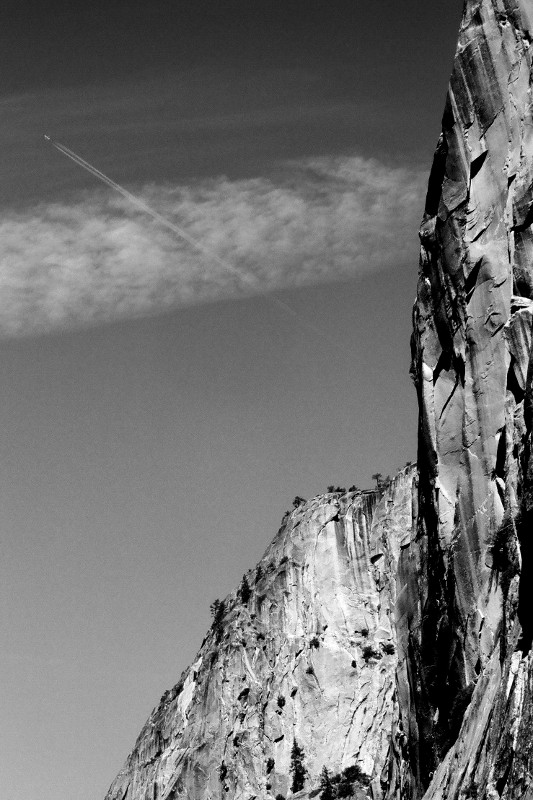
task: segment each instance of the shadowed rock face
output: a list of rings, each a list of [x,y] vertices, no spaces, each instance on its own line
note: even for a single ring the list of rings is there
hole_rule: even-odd
[[[388,779],[392,752],[391,731],[401,738],[395,682],[397,662],[394,616],[397,566],[400,551],[410,546],[416,513],[415,468],[405,468],[380,496],[374,493],[327,494],[300,506],[288,516],[256,569],[246,575],[252,594],[232,593],[225,601],[225,612],[209,632],[192,666],[183,674],[178,685],[165,694],[144,727],[129,758],[108,793],[107,800],[137,800],[187,797],[192,799],[271,797],[289,792],[291,751],[295,738],[303,750],[307,775],[303,797],[319,784],[319,775],[325,764],[333,774],[355,764],[368,779],[353,787],[360,797],[381,798]]]
[[[422,571],[421,616],[410,620],[408,637],[411,656],[408,669],[412,691],[408,721],[413,779],[419,793],[429,785],[427,797],[523,797],[533,772],[532,747],[526,743],[531,722],[532,554],[532,465],[530,461],[532,388],[531,337],[533,314],[533,113],[531,90],[533,5],[529,0],[471,0],[466,3],[439,142],[430,179],[421,237],[421,267],[414,315],[413,370],[419,397],[420,538]]]

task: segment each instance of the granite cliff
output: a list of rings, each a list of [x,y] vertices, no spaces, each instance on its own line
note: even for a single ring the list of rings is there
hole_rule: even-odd
[[[530,745],[532,671],[531,560],[533,464],[530,459],[532,411],[531,333],[533,306],[533,111],[531,89],[533,6],[528,0],[469,0],[465,6],[440,137],[430,178],[421,237],[421,262],[413,334],[413,373],[419,396],[419,531],[423,580],[418,614],[409,622],[410,662],[409,738],[413,776],[419,792],[428,787],[427,797],[520,798],[532,793],[533,749]]]
[[[381,492],[326,494],[299,506],[287,517],[259,565],[215,611],[215,620],[192,666],[154,710],[106,800],[169,800],[173,798],[270,798],[291,793],[296,740],[307,772],[292,795],[303,798],[319,795],[321,768],[343,777],[330,795],[387,800],[533,800],[533,607],[533,457],[530,450],[533,419],[533,95],[533,5],[530,0],[467,0],[421,227],[421,260],[413,321],[412,372],[419,400],[418,467],[405,469]]]
[[[398,702],[395,689],[395,674],[398,662],[394,612],[398,589],[396,578],[399,553],[410,547],[416,520],[416,469],[408,466],[381,492],[326,494],[303,504],[286,516],[277,535],[256,568],[246,575],[241,586],[216,609],[213,624],[193,664],[171,691],[165,694],[143,729],[132,753],[108,793],[107,800],[229,797],[234,798],[269,797],[289,793],[291,756],[294,739],[303,750],[306,773],[304,797],[319,786],[319,775],[324,765],[334,774],[352,765],[360,769],[361,779],[353,784],[360,797],[382,797],[388,778],[392,749],[390,731],[398,727]]]

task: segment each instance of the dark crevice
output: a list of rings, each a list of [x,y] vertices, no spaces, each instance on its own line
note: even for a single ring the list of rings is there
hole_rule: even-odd
[[[424,788],[428,786],[441,758],[435,735],[435,713],[438,706],[438,696],[443,676],[440,671],[442,661],[439,657],[441,634],[443,627],[443,611],[446,606],[445,595],[445,570],[438,535],[437,499],[430,466],[427,462],[428,453],[419,440],[420,473],[419,500],[419,524],[427,537],[427,554],[428,596],[423,607],[420,630],[410,631],[408,661],[412,666],[410,678],[416,709],[418,735],[409,742],[410,761],[416,770],[418,779]]]
[[[460,377],[461,376],[457,375],[453,388],[443,407],[439,416],[439,420],[442,418],[447,408],[454,396],[457,389],[459,385]]]
[[[436,150],[429,178],[425,206],[425,213],[432,217],[436,216],[439,208],[446,167],[446,163],[448,152],[448,146],[444,136],[441,135]]]
[[[514,753],[512,749],[511,749],[508,755],[509,755],[506,765],[503,772],[497,780],[495,786],[496,786],[496,790],[501,797],[503,793],[509,777],[511,771],[513,760]]]
[[[525,391],[520,386],[516,377],[515,368],[516,359],[512,355],[507,375],[507,390],[511,392],[513,395],[517,404],[521,403],[524,398]]]
[[[479,259],[474,266],[468,275],[465,279],[464,286],[464,290],[466,297],[466,301],[469,302],[478,280],[479,275],[483,261],[483,259]]]
[[[483,166],[488,155],[488,151],[484,151],[481,155],[477,157],[471,162],[470,167],[470,179],[473,180],[480,171]]]
[[[459,354],[455,355],[453,360],[454,368],[459,380],[462,387],[464,388],[465,384],[465,363],[462,356]]]
[[[496,462],[493,473],[493,479],[497,477],[505,479],[506,452],[507,450],[507,437],[506,430],[504,427],[500,434],[497,449]]]
[[[447,97],[445,108],[443,113],[442,122],[442,127],[443,131],[451,131],[455,124],[455,119],[451,103],[449,97]]]
[[[435,385],[442,371],[449,371],[451,367],[451,353],[444,351],[441,354],[433,371],[433,384]]]

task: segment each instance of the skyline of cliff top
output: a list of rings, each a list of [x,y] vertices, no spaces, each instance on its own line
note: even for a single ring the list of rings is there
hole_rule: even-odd
[[[370,4],[310,2],[143,2],[7,4],[0,33],[2,129],[0,133],[0,304],[2,532],[2,711],[0,786],[6,800],[102,797],[158,695],[171,686],[193,656],[209,623],[209,603],[229,592],[260,558],[296,493],[310,498],[332,484],[370,486],[372,472],[391,473],[416,455],[416,395],[408,377],[411,304],[416,292],[419,224],[452,61],[462,2],[422,6],[414,0]],[[44,143],[45,132],[64,143],[255,280],[252,295]],[[268,300],[269,291],[319,331],[313,334]]]

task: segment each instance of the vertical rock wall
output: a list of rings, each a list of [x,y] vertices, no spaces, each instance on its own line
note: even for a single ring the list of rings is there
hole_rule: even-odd
[[[533,4],[529,0],[466,0],[440,138],[430,178],[421,237],[421,267],[414,315],[413,368],[420,406],[419,441],[420,503],[418,550],[422,578],[419,604],[407,622],[407,678],[411,690],[404,716],[408,731],[410,776],[404,780],[405,796],[415,796],[428,787],[428,797],[521,797],[527,771],[533,771],[531,747],[523,749],[531,713],[531,689],[533,466],[530,461],[532,393],[531,343],[533,312],[533,117],[532,78]]]

